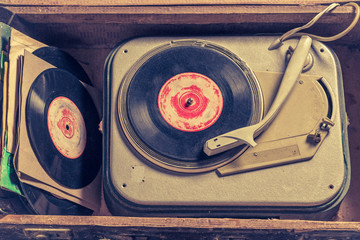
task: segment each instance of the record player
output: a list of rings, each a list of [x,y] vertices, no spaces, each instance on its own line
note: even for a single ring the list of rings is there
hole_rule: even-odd
[[[207,37],[147,37],[133,39],[122,43],[109,54],[105,67],[104,98],[104,185],[105,199],[111,212],[116,215],[143,216],[240,217],[260,217],[325,218],[332,215],[347,192],[350,179],[350,168],[347,141],[347,120],[345,111],[341,71],[337,58],[331,49],[317,41],[313,41],[304,67],[301,63],[301,75],[279,109],[274,111],[272,107],[276,101],[283,76],[299,39],[287,40],[280,48],[273,50],[268,49],[278,36],[239,36]],[[238,143],[220,151],[210,152],[205,148],[210,141],[217,141],[232,131],[255,125],[265,119],[266,123],[261,129],[254,132],[255,144],[251,140]],[[272,120],[267,121],[269,112],[275,112]]]

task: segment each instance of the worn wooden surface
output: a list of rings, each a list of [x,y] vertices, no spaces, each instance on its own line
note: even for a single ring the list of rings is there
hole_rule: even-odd
[[[351,239],[360,237],[360,223],[356,222],[329,222],[286,220],[233,219],[195,218],[145,218],[123,217],[82,217],[47,216],[7,215],[0,220],[0,232],[2,237],[17,237],[14,239],[26,239],[23,233],[30,229],[38,229],[38,232],[46,231],[46,228],[59,229],[70,229],[72,239],[123,239],[128,236],[128,239],[136,239],[136,237],[148,237],[144,239],[320,239],[328,239],[331,237],[335,239]]]
[[[273,33],[283,32],[308,21],[318,12],[322,10],[324,6],[282,6],[228,5],[231,1],[206,1],[219,5],[215,6],[206,5],[194,6],[185,0],[179,5],[169,6],[141,6],[134,8],[128,4],[145,4],[141,1],[90,1],[87,6],[70,6],[79,4],[79,1],[64,0],[30,1],[25,5],[23,0],[1,0],[4,12],[0,12],[0,21],[13,23],[15,27],[48,44],[60,47],[72,53],[85,67],[97,88],[101,89],[103,65],[107,54],[115,44],[127,38],[143,35],[207,35]],[[349,128],[350,148],[352,163],[352,182],[349,193],[345,199],[336,218],[332,221],[265,220],[251,219],[143,218],[101,216],[81,217],[9,215],[0,219],[0,239],[26,239],[25,230],[29,228],[58,228],[71,229],[71,236],[76,239],[147,239],[204,239],[327,239],[331,237],[337,239],[360,238],[360,186],[360,161],[360,150],[358,138],[360,130],[360,93],[359,69],[360,55],[358,44],[360,40],[360,30],[359,25],[348,36],[332,45],[338,55],[343,68],[346,103],[351,124]],[[330,15],[322,19],[318,25],[310,31],[318,34],[332,35],[342,30],[352,19],[352,7],[343,7],[337,9]],[[294,4],[308,4],[327,1],[293,1]],[[262,3],[262,0],[258,0],[251,3]],[[146,1],[147,5],[151,5],[151,1]],[[244,4],[248,1],[236,1]],[[162,2],[156,0],[156,5]],[[276,1],[277,5],[284,3]]]
[[[162,35],[231,35],[265,33],[283,33],[292,28],[300,26],[312,19],[316,14],[325,8],[325,6],[313,5],[302,6],[286,5],[248,5],[238,4],[230,5],[226,4],[214,5],[170,5],[153,6],[149,5],[133,6],[81,5],[77,6],[67,5],[54,5],[34,6],[31,1],[28,5],[14,4],[4,5],[0,12],[0,21],[7,23],[33,37],[48,44],[68,48],[81,48],[85,47],[106,48],[112,48],[114,44],[124,39],[136,36],[149,35],[155,36]],[[339,33],[351,22],[354,15],[352,7],[347,6],[337,8],[331,13],[321,18],[317,24],[308,31],[325,36],[329,36]],[[353,44],[360,39],[360,27],[357,28],[340,41]]]
[[[66,23],[70,24],[79,23],[95,23],[150,24],[180,24],[241,23],[249,22],[258,23],[296,23],[307,22],[319,12],[323,10],[326,6],[315,5],[313,6],[300,6],[288,5],[284,6],[278,5],[273,6],[257,5],[202,5],[194,7],[193,5],[163,6],[140,6],[136,7],[132,6],[71,6],[67,5],[59,6],[55,6],[51,5],[42,7],[29,5],[22,6],[14,5],[6,6],[6,8],[15,14],[19,15],[24,19],[36,23]],[[343,6],[337,8],[327,15],[320,19],[320,23],[328,23],[337,24],[345,22],[352,17],[353,8],[349,6]]]
[[[347,112],[350,124],[348,128],[350,153],[351,165],[351,183],[349,191],[342,204],[336,220],[341,221],[360,221],[360,206],[359,202],[360,198],[360,160],[360,114],[360,80],[359,82],[360,70],[359,66],[360,58],[360,50],[358,45],[351,46],[343,45],[334,45],[333,47],[339,59],[342,68],[344,87],[346,107]]]
[[[252,4],[275,5],[305,5],[324,4],[328,4],[334,2],[331,0],[75,0],[26,0],[28,1],[20,0],[1,0],[0,4],[13,5],[37,5],[41,6],[58,5],[84,5],[95,6],[100,5],[100,6],[143,5],[222,5],[245,4]],[[339,4],[340,2],[349,2],[345,0],[338,0]]]

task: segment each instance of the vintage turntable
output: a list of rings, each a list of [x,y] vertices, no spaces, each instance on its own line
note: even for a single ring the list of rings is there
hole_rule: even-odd
[[[341,71],[337,58],[330,48],[317,41],[307,43],[311,51],[300,49],[299,39],[288,40],[279,49],[267,50],[277,36],[238,36],[232,37],[211,37],[179,38],[175,37],[138,38],[122,43],[111,52],[105,65],[104,106],[104,184],[105,199],[111,212],[116,215],[145,216],[178,216],[271,217],[326,218],[333,214],[346,193],[349,185],[350,172],[347,139],[347,121],[344,104]],[[301,76],[292,79],[294,85],[284,87],[282,83],[283,73],[291,66],[297,68]],[[237,137],[233,137],[231,131],[254,125],[259,126],[242,143]],[[302,52],[305,65],[294,59],[297,52]],[[207,149],[212,141],[220,141],[214,145],[222,150]],[[256,137],[257,147],[253,141],[252,137]]]

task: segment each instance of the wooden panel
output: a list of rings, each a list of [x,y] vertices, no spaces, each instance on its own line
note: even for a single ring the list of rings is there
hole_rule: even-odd
[[[340,61],[343,77],[346,109],[350,124],[348,128],[349,142],[351,166],[351,173],[352,171],[350,188],[348,193],[341,205],[337,220],[340,221],[360,221],[360,206],[359,202],[360,198],[360,160],[360,143],[359,139],[360,127],[360,85],[358,80],[360,73],[359,63],[360,61],[360,49],[356,46],[333,46],[333,47]]]
[[[243,5],[199,6],[162,6],[158,7],[150,6],[132,7],[120,6],[116,7],[66,6],[46,6],[42,7],[26,6],[16,6],[12,5],[0,9],[0,20],[9,23],[14,27],[39,40],[52,45],[63,47],[87,47],[92,46],[110,48],[120,41],[126,38],[143,35],[188,35],[249,34],[265,32],[270,33],[280,33],[301,25],[309,21],[319,12],[324,9],[324,6],[250,6]],[[352,7],[342,7],[337,9],[332,13],[323,17],[310,31],[320,35],[333,35],[341,31],[352,21],[353,13]],[[348,36],[340,41],[351,43],[357,42],[360,38],[359,25]]]
[[[197,24],[242,23],[246,22],[267,23],[281,22],[286,23],[304,23],[311,20],[317,13],[323,10],[326,6],[262,6],[223,5],[219,6],[162,6],[156,7],[152,6],[132,7],[127,6],[119,7],[100,7],[82,6],[78,7],[64,6],[60,6],[56,7],[52,6],[37,7],[31,6],[6,6],[5,8],[27,21],[34,23],[103,23],[142,24]],[[335,9],[331,14],[326,15],[320,19],[319,23],[330,23],[334,24],[346,22],[351,20],[353,16],[353,8],[348,6]]]
[[[2,4],[11,5],[39,5],[43,6],[50,5],[71,5],[106,6],[111,6],[150,5],[218,5],[245,4],[253,4],[276,5],[305,5],[324,4],[328,4],[334,2],[330,0],[108,0],[104,1],[100,0],[40,0],[31,0],[26,1],[22,0],[2,0]],[[337,2],[347,2],[349,1],[343,0],[338,0]]]
[[[360,232],[360,222],[344,222],[322,221],[292,220],[283,220],[271,219],[267,220],[255,219],[241,219],[219,218],[172,218],[150,217],[126,217],[104,216],[50,216],[28,215],[7,215],[0,219],[0,224],[18,224],[31,225],[36,224],[58,226],[92,226],[115,227],[139,227],[168,228],[188,228],[209,229],[213,228],[232,229],[250,229],[254,230],[259,229],[265,229],[269,230],[274,229],[295,229],[299,231],[326,230],[338,230]]]
[[[99,217],[43,216],[9,215],[4,217],[0,221],[0,233],[3,239],[25,239],[25,233],[31,231],[45,232],[50,228],[53,230],[67,230],[72,239],[328,239],[331,237],[333,239],[360,238],[360,223],[344,222],[330,222],[287,220],[248,220],[244,219],[184,218],[145,218],[123,217]]]

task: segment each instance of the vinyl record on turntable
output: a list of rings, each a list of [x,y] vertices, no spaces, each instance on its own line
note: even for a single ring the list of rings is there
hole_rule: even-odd
[[[89,94],[84,87],[76,77],[64,70],[51,68],[44,71],[34,80],[29,91],[26,102],[25,117],[30,143],[37,158],[42,167],[49,176],[60,185],[74,189],[85,187],[94,180],[99,171],[101,163],[101,137],[98,127],[99,117],[94,104]]]
[[[127,74],[119,91],[118,100],[118,107],[119,117],[122,128],[132,145],[147,159],[156,164],[169,169],[182,172],[198,172],[207,171],[229,161],[239,154],[244,147],[242,146],[218,155],[209,157],[203,151],[203,145],[208,139],[241,127],[250,125],[259,121],[262,115],[262,93],[256,78],[250,68],[236,56],[224,48],[212,45],[195,46],[192,42],[177,45],[173,44],[166,45],[154,50],[138,61]]]

